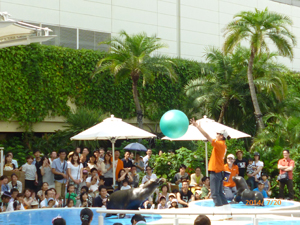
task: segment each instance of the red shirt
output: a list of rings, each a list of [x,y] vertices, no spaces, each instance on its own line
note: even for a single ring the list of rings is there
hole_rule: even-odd
[[[278,162],[278,165],[285,166],[293,166],[294,168],[295,164],[294,160],[290,159],[288,160],[284,158],[282,160],[281,158]],[[293,179],[293,173],[292,171],[288,171],[287,170],[289,179]],[[282,174],[286,172],[287,171],[281,170],[280,169],[279,173]]]

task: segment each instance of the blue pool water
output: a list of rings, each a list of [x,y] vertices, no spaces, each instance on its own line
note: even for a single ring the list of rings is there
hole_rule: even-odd
[[[294,204],[293,202],[285,201],[273,200],[267,201],[269,200],[265,200],[264,203],[266,205],[262,206],[246,205],[245,204],[241,202],[237,204],[231,204],[232,209],[233,208],[240,209],[262,209],[260,208],[267,209],[273,209],[281,207],[293,206]],[[195,202],[196,207],[197,206],[206,207],[214,207],[213,199],[208,201],[199,201]]]
[[[56,209],[42,210],[44,209],[19,211],[10,213],[0,213],[0,224],[3,225],[50,225],[52,224],[51,220],[59,215],[65,219],[68,225],[81,225],[80,216],[80,211],[83,209],[81,208],[66,209],[62,208],[60,209]],[[104,225],[112,225],[115,223],[120,223],[124,225],[131,225],[131,219],[133,215],[128,214],[125,218],[121,219],[117,218],[114,216],[104,219]],[[162,217],[159,215],[144,215],[147,222],[159,221]],[[94,213],[94,217],[91,225],[98,225],[98,216],[101,215],[95,211],[98,209],[92,208],[91,209]]]

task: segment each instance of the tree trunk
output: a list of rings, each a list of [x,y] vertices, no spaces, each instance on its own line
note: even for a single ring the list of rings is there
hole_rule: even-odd
[[[263,125],[262,115],[258,102],[254,84],[253,77],[253,66],[255,54],[254,48],[252,46],[251,51],[249,62],[247,74],[249,86],[251,97],[253,104],[255,113],[254,111],[258,125],[259,130],[265,129],[264,128],[264,123]]]
[[[136,108],[137,118],[138,127],[141,128],[143,128],[143,115],[141,107],[138,96],[137,83],[137,81],[138,79],[134,80],[133,81],[132,88],[133,96]]]
[[[218,121],[218,123],[223,123],[223,118],[225,114],[225,111],[227,107],[228,103],[229,100],[227,100],[222,106]]]

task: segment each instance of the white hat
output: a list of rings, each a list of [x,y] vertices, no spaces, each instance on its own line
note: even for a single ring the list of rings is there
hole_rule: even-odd
[[[231,158],[235,159],[235,156],[233,154],[229,154],[227,157],[227,158]]]
[[[228,134],[226,130],[222,129],[223,130],[220,130],[216,133],[223,135],[225,139],[226,138],[228,137]]]
[[[172,204],[174,202],[178,203],[177,199],[172,199]]]

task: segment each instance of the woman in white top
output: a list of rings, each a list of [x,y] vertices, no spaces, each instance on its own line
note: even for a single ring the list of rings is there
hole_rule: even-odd
[[[97,193],[96,193],[98,190],[98,185],[97,180],[98,182],[97,176],[93,176],[91,179],[91,182],[89,187],[89,191],[92,197],[96,197]]]
[[[78,186],[82,180],[83,174],[82,175],[83,167],[82,163],[80,163],[80,161],[78,153],[75,152],[72,156],[71,159],[70,163],[68,164],[68,168],[67,172],[69,177],[69,184],[74,184],[76,190],[75,189],[75,193],[77,189],[78,187]]]
[[[94,168],[96,168],[98,171],[98,165],[97,167],[96,159],[95,155],[91,155],[88,163],[87,164],[90,170]]]

